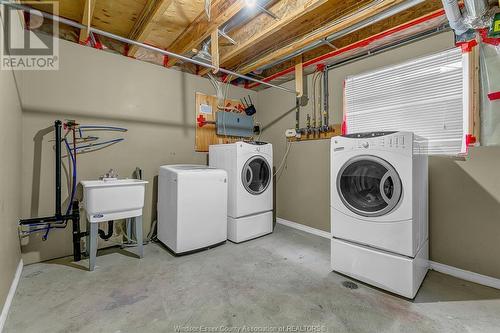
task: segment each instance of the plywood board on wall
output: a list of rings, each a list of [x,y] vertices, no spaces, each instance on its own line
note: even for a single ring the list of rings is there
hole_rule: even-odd
[[[244,138],[239,137],[219,135],[216,134],[216,124],[206,124],[200,128],[196,122],[195,145],[195,151],[200,152],[208,152],[209,145],[218,144],[231,143],[242,140]],[[218,101],[216,96],[210,96],[197,92],[195,104],[196,110],[196,120],[201,114],[208,121],[216,121],[216,112],[232,112],[230,111],[226,111],[218,110]],[[241,109],[243,106],[239,100],[226,99],[224,105],[225,107],[232,108]]]

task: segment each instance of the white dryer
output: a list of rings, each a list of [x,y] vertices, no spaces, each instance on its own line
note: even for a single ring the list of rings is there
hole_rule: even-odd
[[[332,269],[365,282],[409,298],[414,297],[428,269],[428,169],[426,149],[426,141],[409,132],[374,132],[354,134],[331,138],[331,228],[332,234],[331,259]]]
[[[272,169],[273,153],[271,144],[262,142],[238,142],[230,144],[209,145],[209,166],[226,170],[228,174],[228,240],[238,243],[271,233],[273,222],[273,173]]]

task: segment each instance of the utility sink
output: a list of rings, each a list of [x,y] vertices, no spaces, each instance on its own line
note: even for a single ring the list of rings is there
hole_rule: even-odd
[[[94,223],[142,216],[142,210],[144,206],[145,188],[147,181],[134,179],[107,179],[101,180],[80,181],[83,187],[84,197],[84,207],[86,211],[88,221]]]

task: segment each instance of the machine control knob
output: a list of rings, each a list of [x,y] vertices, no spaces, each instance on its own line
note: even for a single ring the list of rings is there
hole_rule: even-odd
[[[361,142],[363,143],[361,144],[363,148],[368,148],[369,147],[369,143],[367,141],[363,141],[365,142]]]

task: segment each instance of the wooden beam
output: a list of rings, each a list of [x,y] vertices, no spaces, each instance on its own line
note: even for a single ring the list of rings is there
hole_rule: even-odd
[[[268,9],[276,14],[281,18],[277,20],[265,14],[261,14],[244,26],[234,32],[230,33],[231,38],[235,39],[238,43],[236,46],[223,49],[220,61],[222,66],[226,66],[229,62],[238,58],[240,54],[253,47],[263,40],[283,30],[286,26],[299,18],[308,14],[322,5],[327,3],[329,0],[281,0]],[[202,76],[210,70],[203,69],[200,73]]]
[[[473,47],[471,51],[468,54],[468,69],[469,75],[468,79],[469,91],[469,134],[471,134],[477,138],[479,138],[480,134],[480,117],[479,111],[480,107],[479,92],[479,56],[478,47]]]
[[[152,30],[154,25],[158,18],[162,16],[171,4],[172,4],[173,0],[148,0],[145,6],[130,32],[128,38],[141,42],[145,41]],[[127,54],[134,57],[138,49],[138,46],[132,46]]]
[[[95,6],[96,0],[86,0],[84,6],[84,12],[82,18],[82,24],[88,26],[86,27],[90,28],[92,21]],[[80,30],[79,41],[80,43],[84,43],[87,39],[89,35],[89,30],[87,29],[82,29]]]
[[[197,48],[213,31],[217,29],[240,11],[245,5],[245,0],[213,0],[211,7],[211,19],[209,22],[206,17],[205,10],[200,14],[167,49],[172,52],[179,54],[183,54],[194,48]],[[178,60],[173,58],[169,60],[169,66],[173,66]]]
[[[218,37],[219,33],[218,34],[218,29],[215,29],[211,34],[211,51],[212,65],[217,68],[213,70],[214,74],[218,72],[219,68],[219,41]]]
[[[428,0],[424,2],[374,24],[368,26],[332,41],[337,48],[343,48],[354,43],[368,38],[375,35],[430,14],[434,13],[442,9],[442,4],[441,0]],[[333,50],[328,46],[324,45],[318,47],[303,54],[303,61],[306,62],[324,55],[331,52]],[[294,66],[294,59],[289,60],[284,62],[266,70],[262,74],[263,77],[268,77],[285,70]]]
[[[244,66],[239,71],[245,74],[257,69],[269,63],[273,62],[290,54],[310,44],[311,43],[327,37],[332,34],[348,27],[360,21],[370,17],[387,9],[394,5],[404,1],[402,0],[386,0],[375,5],[368,10],[357,12],[351,15],[346,19],[335,24],[331,24],[320,28],[307,35],[296,40],[283,47],[282,48],[266,54],[254,61]]]

